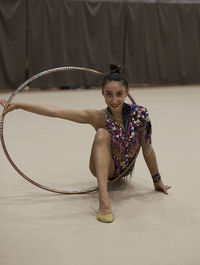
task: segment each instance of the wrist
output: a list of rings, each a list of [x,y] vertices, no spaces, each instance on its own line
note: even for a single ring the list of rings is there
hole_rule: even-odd
[[[159,172],[156,173],[156,174],[152,176],[152,181],[153,179],[154,184],[160,181],[161,180],[161,176]]]

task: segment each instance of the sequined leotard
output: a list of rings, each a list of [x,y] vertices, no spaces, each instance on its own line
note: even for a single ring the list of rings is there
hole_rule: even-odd
[[[142,138],[145,137],[147,142],[151,143],[151,124],[148,113],[147,109],[141,106],[135,104],[131,105],[124,103],[123,108],[123,122],[124,126],[121,126],[117,121],[112,118],[112,112],[108,107],[105,111],[105,129],[108,130],[111,136],[111,150],[112,156],[115,166],[115,171],[113,176],[108,179],[112,180],[121,174],[129,165],[133,159],[135,161],[139,152]],[[132,172],[135,162],[133,164],[133,165],[124,176],[126,176]]]

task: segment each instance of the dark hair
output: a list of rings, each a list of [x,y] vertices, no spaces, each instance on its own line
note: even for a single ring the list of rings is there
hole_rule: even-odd
[[[128,88],[128,81],[125,72],[124,67],[115,63],[113,63],[109,65],[110,69],[110,72],[104,75],[102,83],[102,87],[104,88],[104,87],[108,82],[115,81],[121,82],[126,88],[127,90]]]

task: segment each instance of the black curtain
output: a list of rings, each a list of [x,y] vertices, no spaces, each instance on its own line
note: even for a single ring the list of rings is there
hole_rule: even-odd
[[[122,62],[124,56],[123,52],[124,42],[124,7],[123,2],[112,2],[108,1],[104,2],[94,1],[68,1],[64,0],[60,1],[50,0],[29,0],[28,13],[29,11],[29,50],[30,70],[29,75],[31,76],[40,71],[54,67],[63,66],[79,66],[91,68],[105,72],[107,71],[109,62],[114,61]],[[94,84],[98,84],[100,81],[98,77],[84,72],[77,72],[73,73],[62,73],[50,75],[45,78],[35,82],[33,86],[43,86],[84,85]]]
[[[0,3],[0,89],[15,88],[25,80],[26,74],[25,69],[26,47],[26,34],[25,11],[25,0],[1,0]]]
[[[200,33],[199,29],[200,23],[200,4],[195,1],[156,1],[160,3],[153,1],[144,1],[139,2],[133,1],[127,1],[126,8],[126,21],[125,62],[129,75],[130,81],[134,83],[175,83],[200,82]]]
[[[177,83],[200,82],[200,1],[186,1],[182,0],[172,1],[115,0],[103,1],[91,0],[81,1],[75,0],[71,1],[63,0],[0,0],[0,88],[15,88],[27,78],[39,72],[58,66],[79,66],[91,68],[104,72],[108,71],[109,62],[118,62],[126,66],[130,83]],[[64,72],[49,75],[36,80],[31,85],[37,87],[84,85],[101,85],[100,77],[83,72]],[[25,69],[25,56],[29,64],[27,76]]]

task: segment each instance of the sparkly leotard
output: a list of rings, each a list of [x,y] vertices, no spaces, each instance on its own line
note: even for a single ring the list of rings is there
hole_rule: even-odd
[[[119,124],[116,120],[112,118],[112,112],[108,107],[105,111],[105,129],[108,130],[111,136],[111,150],[112,156],[115,166],[115,171],[113,176],[108,180],[112,180],[121,174],[129,165],[134,158],[134,162],[135,161],[139,152],[141,145],[141,141],[143,137],[151,144],[151,124],[148,113],[147,109],[141,106],[135,104],[131,105],[124,103],[122,112],[123,112],[123,126]],[[132,172],[135,162],[133,165],[124,176],[126,176]]]

